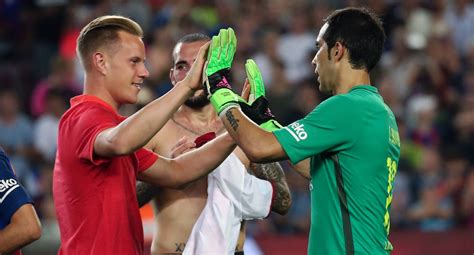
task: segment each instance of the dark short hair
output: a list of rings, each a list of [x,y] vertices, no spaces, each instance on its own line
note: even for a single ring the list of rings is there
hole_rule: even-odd
[[[192,33],[194,34],[189,34],[182,37],[177,41],[177,44],[182,43],[190,43],[200,41],[208,41],[212,39],[207,35],[200,33]]]
[[[333,48],[336,42],[340,42],[348,50],[349,56],[349,62],[354,69],[365,69],[369,72],[376,65],[380,58],[383,51],[383,47],[385,40],[385,33],[380,19],[373,13],[363,8],[350,7],[337,10],[330,14],[324,21],[328,23],[328,27],[323,37],[329,49]]]
[[[104,46],[109,48],[119,41],[118,31],[124,31],[143,38],[143,31],[139,24],[132,20],[126,17],[115,15],[105,15],[107,16],[102,16],[95,19],[86,25],[81,31],[77,39],[77,46],[76,51],[86,71],[90,65],[88,57],[96,50]]]
[[[208,35],[200,33],[192,33],[194,34],[189,34],[182,37],[178,40],[173,49],[172,54],[173,62],[176,61],[175,55],[176,47],[180,44],[197,42],[202,41],[210,41],[211,39]]]

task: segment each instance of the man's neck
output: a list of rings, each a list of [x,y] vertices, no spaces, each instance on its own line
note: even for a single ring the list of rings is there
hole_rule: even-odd
[[[103,84],[100,80],[90,77],[86,76],[85,78],[84,85],[84,89],[83,94],[85,95],[89,95],[94,96],[102,100],[108,104],[117,111],[119,110],[120,104],[116,102],[110,94],[105,88],[105,84]]]
[[[358,70],[350,69],[351,70],[346,70],[341,76],[336,89],[336,95],[339,94],[343,94],[347,93],[354,87],[360,85],[370,85],[370,77],[368,73],[366,71],[362,70]]]
[[[176,118],[184,118],[195,124],[201,124],[205,125],[215,121],[219,119],[218,118],[216,114],[214,109],[211,104],[209,104],[201,108],[192,108],[183,104],[178,110],[175,115]]]

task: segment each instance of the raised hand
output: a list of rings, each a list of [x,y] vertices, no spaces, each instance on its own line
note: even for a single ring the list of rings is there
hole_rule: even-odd
[[[175,158],[180,155],[185,153],[197,147],[193,140],[185,136],[181,138],[177,141],[177,143],[172,147],[171,151],[170,158]]]
[[[227,77],[229,74],[236,49],[237,41],[234,31],[231,27],[227,29],[221,29],[218,35],[212,38],[208,53],[207,63],[203,74],[206,88],[210,97],[210,100],[216,111],[219,115],[224,110],[230,107],[237,106],[239,97],[231,90],[231,86],[228,82]]]
[[[199,51],[195,60],[186,76],[184,80],[179,83],[183,83],[187,86],[193,90],[197,90],[201,88],[202,80],[202,72],[203,74],[206,58],[206,52],[208,52],[208,47],[209,49],[210,42],[208,42],[200,47]]]
[[[262,78],[261,73],[258,67],[252,59],[248,59],[245,65],[248,83],[250,84],[249,92],[245,91],[248,90],[247,86],[244,86],[244,91],[241,95],[245,98],[247,93],[249,93],[248,98],[248,102],[241,100],[239,102],[242,110],[247,116],[264,129],[268,131],[273,131],[281,128],[282,126],[275,120],[275,116],[271,113],[267,99],[265,97],[265,89]]]

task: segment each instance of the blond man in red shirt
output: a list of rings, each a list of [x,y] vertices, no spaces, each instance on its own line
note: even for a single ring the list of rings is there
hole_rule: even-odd
[[[53,194],[61,235],[61,246],[58,254],[143,254],[143,233],[135,191],[135,183],[136,179],[164,187],[178,188],[207,174],[218,166],[235,148],[233,140],[225,134],[199,149],[182,155],[174,159],[160,157],[149,150],[142,148],[161,128],[184,101],[200,88],[200,82],[207,44],[202,47],[187,77],[164,96],[152,102],[128,118],[124,118],[117,113],[118,108],[123,104],[135,103],[143,81],[149,74],[145,66],[145,48],[142,40],[143,32],[139,25],[130,19],[119,16],[103,16],[92,21],[82,29],[77,41],[77,52],[85,71],[84,93],[71,100],[71,108],[62,116],[59,126],[58,148],[53,179]]]

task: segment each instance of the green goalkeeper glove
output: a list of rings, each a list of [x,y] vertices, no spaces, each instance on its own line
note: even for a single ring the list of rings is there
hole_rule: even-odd
[[[219,114],[227,108],[238,106],[239,96],[234,93],[231,89],[231,86],[228,82],[226,77],[228,77],[236,49],[237,41],[234,31],[231,27],[227,29],[221,29],[218,35],[213,37],[208,51],[207,64],[204,71],[204,82],[209,95],[211,104],[213,105],[217,113]]]
[[[246,72],[250,85],[250,93],[248,102],[239,101],[242,111],[251,119],[261,127],[266,130],[271,132],[282,128],[282,125],[275,120],[275,116],[271,113],[267,99],[265,97],[265,89],[262,78],[261,73],[258,67],[252,59],[248,59],[245,65]]]

